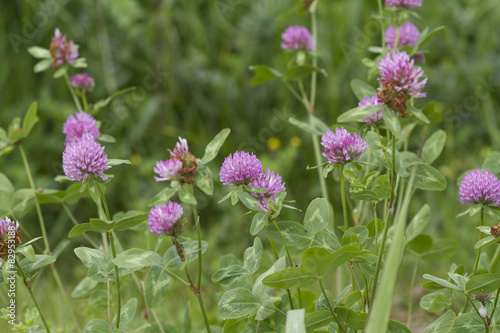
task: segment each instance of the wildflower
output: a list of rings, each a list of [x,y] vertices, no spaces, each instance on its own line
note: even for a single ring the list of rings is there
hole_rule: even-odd
[[[422,0],[386,0],[385,2],[385,6],[390,7],[400,7],[413,8],[420,7],[422,4]]]
[[[398,39],[398,46],[414,46],[417,42],[420,37],[420,34],[417,27],[410,22],[408,22],[396,28],[392,27],[394,26],[389,26],[385,33],[385,38],[387,45],[390,50],[394,48],[396,44],[396,40]],[[398,28],[399,30],[399,37],[398,34]]]
[[[97,139],[100,135],[100,131],[96,125],[96,120],[90,115],[83,111],[82,112],[78,112],[74,115],[70,115],[67,119],[63,126],[63,132],[66,136],[65,144],[67,145],[77,139],[81,138],[84,134],[88,133],[94,138],[92,139]]]
[[[378,97],[380,101],[387,105],[395,112],[403,117],[407,116],[406,107],[407,109],[407,102],[411,97],[418,98],[426,97],[426,93],[422,93],[421,90],[427,82],[427,77],[419,82],[419,80],[423,74],[423,70],[419,67],[415,69],[413,60],[411,60],[406,52],[395,51],[386,55],[386,57],[381,59],[378,64],[380,75],[379,81],[383,87],[378,89],[379,91]]]
[[[383,124],[383,119],[382,110],[381,110],[368,117],[363,119],[364,122],[367,123],[371,124],[373,127],[377,127]],[[371,97],[371,98],[367,96],[362,100],[358,103],[358,107],[360,107],[368,105],[382,105],[385,103],[380,102],[378,98],[377,94],[376,94]]]
[[[8,253],[8,250],[12,248],[13,244],[15,249],[21,242],[20,238],[19,223],[11,220],[7,217],[3,218],[0,218],[0,258],[4,260]]]
[[[282,41],[281,48],[287,50],[304,50],[311,51],[315,49],[316,42],[311,34],[308,29],[302,26],[290,26],[283,32],[282,37]]]
[[[169,201],[167,205],[163,204],[151,208],[148,219],[148,223],[150,232],[154,232],[160,234],[166,234],[171,236],[176,237],[184,230],[184,224],[181,219],[183,215],[183,210],[182,206],[178,203]]]
[[[492,294],[493,293],[488,293],[490,294],[482,295],[474,295],[474,297],[477,301],[481,302],[483,305],[487,305],[485,303],[491,298]]]
[[[178,138],[180,142],[177,142],[172,153],[169,149],[171,156],[172,159],[184,160],[188,154],[189,152],[189,148],[187,142],[187,140],[180,137]]]
[[[85,73],[79,73],[81,74],[76,74],[72,76],[70,80],[73,87],[83,92],[83,93],[90,92],[94,89],[95,86],[95,82],[93,78],[89,76]]]
[[[275,199],[275,194],[282,191],[286,191],[285,184],[286,183],[282,183],[282,179],[278,172],[276,175],[268,168],[265,173],[260,175],[257,179],[250,183],[249,185],[255,188],[265,189],[265,193],[251,192],[251,195],[257,199],[259,207],[264,210],[269,211],[269,208],[267,202],[270,198],[274,203]]]
[[[164,161],[156,161],[156,166],[153,171],[159,175],[159,177],[154,177],[157,182],[171,180],[175,180],[179,177],[179,173],[183,166],[183,161],[176,159],[172,159]]]
[[[66,36],[61,34],[60,30],[56,27],[54,36],[52,39],[50,47],[50,52],[52,56],[53,60],[53,68],[57,70],[60,66],[66,62],[72,64],[77,57],[78,59],[78,48],[72,41],[68,42],[66,39]]]
[[[220,181],[225,185],[240,185],[244,184],[247,185],[259,178],[263,172],[261,161],[252,153],[242,152],[237,151],[232,155],[230,154],[224,161],[220,170]]]
[[[63,153],[63,169],[66,176],[70,179],[85,182],[86,178],[97,176],[103,180],[107,180],[107,176],[102,173],[112,167],[107,164],[107,156],[104,151],[104,147],[94,140],[93,136],[89,133],[85,133],[81,138],[74,141],[67,145]]]
[[[485,169],[483,170],[477,169],[466,174],[461,183],[459,189],[460,200],[463,204],[472,205],[480,204],[488,206],[500,207],[500,182],[497,177]]]
[[[335,134],[330,130],[323,134],[321,143],[324,148],[323,155],[327,158],[330,163],[338,163],[343,165],[360,157],[361,154],[367,147],[366,141],[360,137],[356,133],[352,136],[343,128],[337,128]]]

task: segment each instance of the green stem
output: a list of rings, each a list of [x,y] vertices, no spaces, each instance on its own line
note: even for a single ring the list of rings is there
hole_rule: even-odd
[[[314,7],[310,9],[311,16],[311,23],[312,33],[313,37],[316,42],[316,48],[317,50],[318,40],[317,22],[316,11],[316,3],[312,4]],[[315,100],[316,96],[317,76],[317,72],[313,71],[311,78],[311,96],[310,100],[311,108],[310,113],[312,114],[314,112]],[[318,62],[317,53],[313,51],[312,58],[312,66],[316,68]]]
[[[374,246],[375,246],[374,251],[375,255],[378,251],[378,232],[379,232],[378,228],[377,211],[376,204],[373,204],[373,208],[375,225]]]
[[[63,202],[61,202],[61,204],[63,208],[74,225],[79,225],[78,221],[76,219],[72,213],[69,209],[67,205]],[[99,247],[85,232],[83,235],[84,237],[94,248],[98,249]]]
[[[36,194],[36,190],[28,162],[22,143],[19,148],[25,169],[28,179],[30,186],[34,193],[34,198],[35,206],[39,221],[42,234],[44,240],[45,248],[45,252],[51,254],[50,246],[48,240],[48,238],[40,205],[37,198]]]
[[[324,177],[323,176],[323,166],[321,166],[322,162],[320,147],[319,139],[317,135],[312,134],[313,147],[315,155],[316,162],[319,167],[318,168],[318,174],[323,198],[324,198],[328,201],[329,201],[328,190],[327,191],[326,181]],[[312,127],[315,128],[313,115],[309,113],[309,122]]]
[[[121,304],[120,285],[118,267],[114,264],[115,277],[117,293],[117,316],[116,327],[119,328],[120,326],[121,308]],[[112,252],[112,256],[114,260],[116,257],[116,253],[113,236],[112,232],[108,232],[109,242],[110,240],[110,245]]]
[[[165,266],[163,266],[163,267],[167,273],[168,274],[179,281],[185,285],[189,287],[191,287],[190,283],[189,283],[171,271]]]
[[[348,228],[348,223],[347,212],[345,194],[345,187],[344,182],[345,182],[343,173],[344,167],[342,164],[340,168],[341,188],[341,194],[343,211],[344,223],[345,228],[344,232],[346,232]]]
[[[96,180],[95,183],[95,184],[98,189],[100,196],[101,197],[105,212],[107,221],[111,221],[108,205],[103,191],[100,185]]]
[[[293,267],[293,264],[291,256],[289,251],[285,240],[281,232],[281,231],[276,222],[275,219],[271,219],[275,226],[278,232],[279,233],[284,245],[285,250],[288,258],[290,267]]]
[[[202,294],[197,294],[197,298],[200,306],[205,324],[207,333],[211,333],[210,325],[208,319],[203,299],[201,295]]]
[[[474,268],[473,275],[475,275],[477,271],[478,265],[480,260],[481,250],[483,248],[479,247],[477,253],[477,255]],[[485,208],[481,207],[481,215],[480,213],[481,219],[481,226],[485,225],[484,224],[484,209]],[[480,230],[479,232],[479,240],[481,240],[483,235],[483,234]]]
[[[83,106],[84,110],[88,110],[88,105],[86,95],[85,93],[82,93],[82,98]]]
[[[150,309],[152,315],[154,320],[156,323],[161,333],[165,333],[165,332],[159,319],[157,315],[155,310],[154,309]]]
[[[497,293],[495,297],[495,300],[494,307],[490,315],[490,318],[493,318],[494,316],[495,311],[497,306],[498,300],[500,293],[500,288],[499,290],[498,288]]]
[[[198,282],[197,286],[201,292],[202,272],[202,238],[201,227],[199,222],[199,218],[197,210],[197,205],[193,203],[192,207],[194,222],[197,228],[198,242]],[[194,191],[193,184],[189,186],[190,191],[194,198]]]
[[[41,308],[36,299],[29,281],[28,281],[24,272],[16,259],[15,263],[18,269],[18,271],[21,275],[24,283],[36,307],[38,311],[44,325],[47,332],[48,333],[50,333],[50,329],[41,309]]]
[[[372,287],[371,299],[372,305],[375,297],[375,293],[377,286],[381,263],[382,259],[388,231],[389,227],[389,218],[390,214],[386,214],[386,218],[384,227],[384,231],[381,245],[378,252],[378,256],[376,266]]]
[[[329,300],[325,290],[322,283],[322,279],[319,279],[319,282],[321,289],[326,301],[329,308],[334,319],[337,323],[342,332],[346,333],[346,331],[336,315],[335,314],[334,310]]]
[[[417,274],[420,257],[417,257],[416,263],[415,264],[413,273],[410,285],[409,298],[408,315],[408,319],[407,326],[410,327],[411,322],[412,308],[413,304],[412,300],[413,292]]]
[[[300,95],[288,82],[285,82],[285,85],[290,91],[294,96],[295,97],[301,102],[306,109],[307,110],[309,106],[309,103],[303,98]]]
[[[396,184],[395,175],[396,175],[395,170],[395,151],[396,153],[395,145],[396,137],[392,135],[392,154],[391,173],[391,195],[390,208],[394,207],[395,193],[395,188]]]
[[[382,48],[385,49],[385,28],[383,20],[383,11],[382,0],[377,0],[378,4],[379,13],[380,19],[379,19],[381,27],[381,34],[382,44]]]
[[[69,77],[67,73],[64,73],[64,75],[65,81],[69,90],[71,94],[78,111],[83,111],[82,107],[76,95],[72,86],[71,85]]]
[[[487,323],[485,318],[482,318],[479,312],[472,299],[471,299],[469,294],[466,294],[467,298],[467,299],[471,304],[478,315],[483,321],[485,325],[486,331],[487,333],[489,329],[489,325]]]

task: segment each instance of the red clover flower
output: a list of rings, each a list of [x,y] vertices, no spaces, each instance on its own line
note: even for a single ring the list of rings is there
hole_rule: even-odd
[[[343,165],[358,158],[367,147],[366,141],[355,133],[352,136],[347,130],[343,128],[336,128],[336,132],[334,133],[330,130],[323,134],[321,143],[324,148],[323,155],[328,159],[329,163],[338,163]]]
[[[364,122],[370,124],[374,127],[378,127],[383,124],[383,120],[382,109],[381,107],[381,111],[379,111],[370,116],[363,119]],[[380,102],[377,94],[376,94],[371,97],[371,98],[367,96],[362,100],[358,103],[358,107],[360,107],[368,105],[382,105],[385,103]]]
[[[500,207],[500,182],[497,177],[486,169],[483,170],[477,169],[466,174],[461,183],[459,189],[459,194],[461,203],[469,205],[473,205],[480,204],[488,206]]]
[[[68,42],[66,39],[66,36],[61,34],[60,30],[56,27],[55,33],[50,46],[50,52],[52,56],[53,60],[53,68],[57,70],[65,62],[72,64],[77,57],[78,59],[78,48],[72,41]]]
[[[184,230],[184,224],[181,219],[183,214],[183,210],[182,206],[178,203],[169,201],[167,205],[163,204],[151,208],[148,219],[148,223],[150,232],[154,232],[160,234],[166,234],[175,237]]]
[[[281,48],[287,50],[304,50],[311,51],[315,49],[316,43],[312,35],[306,27],[300,26],[290,26],[283,32],[282,36],[282,41]]]
[[[100,132],[96,125],[96,120],[89,114],[83,111],[82,112],[78,112],[74,115],[70,115],[67,119],[63,126],[63,133],[66,134],[66,139],[65,144],[67,145],[77,139],[81,138],[84,134],[89,133],[95,140],[100,136]]]
[[[398,27],[389,26],[385,32],[385,39],[389,50],[391,50],[395,47],[396,41],[398,37],[398,28],[399,30],[399,34],[398,45],[399,47],[404,46],[414,46],[417,42],[420,37],[420,34],[417,27],[411,22],[408,22]]]
[[[81,74],[76,74],[72,76],[70,80],[73,87],[83,92],[83,93],[90,92],[94,89],[95,86],[95,82],[93,78],[89,76],[85,73],[79,73]]]
[[[247,185],[256,180],[262,175],[263,171],[261,162],[253,153],[241,152],[237,151],[233,154],[228,156],[224,161],[220,170],[220,180],[223,185]]]
[[[258,200],[257,203],[260,208],[269,212],[269,208],[267,202],[270,198],[274,203],[275,199],[275,194],[286,190],[285,183],[282,183],[282,179],[278,172],[276,175],[268,168],[265,173],[249,184],[251,187],[263,189],[266,191],[264,193],[252,192],[251,191],[251,195]]]
[[[102,173],[112,167],[107,164],[107,156],[104,151],[104,147],[94,140],[93,136],[89,133],[85,133],[81,138],[74,141],[67,145],[63,153],[63,169],[65,174],[69,179],[84,182],[87,178],[97,176],[103,180],[107,180],[107,176]]]

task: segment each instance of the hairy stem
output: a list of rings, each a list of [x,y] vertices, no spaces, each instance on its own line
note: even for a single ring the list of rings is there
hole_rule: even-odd
[[[341,189],[342,206],[343,208],[344,225],[345,229],[344,232],[346,232],[348,228],[347,208],[346,207],[345,188],[344,182],[345,182],[343,171],[344,171],[344,167],[342,164],[340,168]]]
[[[68,77],[67,71],[64,75],[65,81],[70,92],[76,107],[79,112],[83,111],[82,107],[78,99],[70,82],[69,75]]]
[[[475,275],[477,271],[481,253],[482,247],[479,247],[477,253],[477,255],[474,268],[473,275]],[[481,210],[480,219],[481,226],[485,225],[484,224],[484,209],[482,206]],[[481,240],[483,236],[483,234],[480,230],[479,232],[479,240]]]

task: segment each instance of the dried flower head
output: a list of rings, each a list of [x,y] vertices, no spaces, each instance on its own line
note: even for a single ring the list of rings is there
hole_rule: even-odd
[[[73,87],[83,92],[83,93],[90,92],[94,89],[95,86],[95,82],[93,78],[89,76],[85,73],[79,73],[81,74],[76,74],[72,76],[70,80]]]
[[[169,150],[171,155],[171,158],[174,159],[184,160],[188,154],[189,152],[189,148],[187,142],[187,140],[180,137],[179,138],[179,142],[177,142],[174,148],[173,152]]]
[[[422,0],[386,0],[385,2],[385,6],[390,7],[400,7],[413,8],[420,7],[422,4]]]
[[[465,175],[460,185],[459,190],[460,200],[463,204],[472,205],[480,204],[488,206],[500,207],[500,182],[497,177],[486,169],[482,170],[478,169],[470,172]]]
[[[157,182],[163,181],[174,180],[178,180],[180,171],[183,167],[183,161],[176,159],[172,159],[164,161],[156,161],[156,166],[153,171],[159,175],[159,177],[154,177]]]
[[[286,190],[285,186],[279,173],[276,174],[268,168],[264,174],[263,174],[251,183],[249,185],[255,188],[265,189],[265,193],[251,192],[251,195],[257,199],[258,204],[260,208],[269,212],[269,208],[267,202],[270,198],[274,203],[275,199],[275,194],[282,191]]]
[[[378,88],[379,92],[378,96],[380,101],[387,105],[395,112],[403,117],[407,117],[407,102],[411,97],[418,98],[426,97],[426,93],[421,92],[427,81],[427,77],[419,82],[423,74],[423,70],[419,67],[415,69],[414,64],[406,52],[394,51],[396,52],[389,53],[378,62],[378,67],[380,71],[380,78],[377,80],[382,84],[382,88]]]
[[[150,232],[154,232],[160,234],[166,234],[171,236],[176,237],[184,230],[184,224],[182,218],[183,214],[183,210],[182,206],[178,203],[169,201],[167,205],[163,204],[151,208],[148,219],[148,223]]]
[[[107,164],[107,156],[104,151],[104,147],[94,140],[93,136],[89,133],[85,133],[81,138],[74,141],[67,145],[63,153],[63,169],[66,176],[70,179],[84,182],[87,178],[96,176],[104,180],[108,177],[102,173],[112,167]]]
[[[378,127],[383,124],[383,121],[382,108],[379,109],[381,110],[368,117],[363,119],[364,122],[370,124],[374,127]],[[366,96],[365,98],[358,103],[358,107],[360,107],[368,105],[383,105],[383,103],[379,101],[377,93],[371,97]]]
[[[330,163],[338,163],[343,165],[360,157],[361,154],[367,147],[366,141],[360,137],[355,132],[352,136],[347,130],[343,128],[336,128],[335,134],[330,130],[323,134],[321,143],[324,148],[323,153]]]
[[[242,152],[237,151],[233,154],[228,156],[224,161],[220,170],[220,181],[225,185],[247,185],[259,178],[263,172],[261,161],[252,153]]]
[[[7,217],[3,218],[0,218],[0,258],[5,259],[8,253],[9,248],[16,248],[21,243],[19,227],[19,223],[11,220]]]
[[[87,133],[91,135],[95,140],[100,136],[100,132],[96,125],[96,120],[90,115],[82,110],[82,112],[78,112],[74,115],[70,115],[67,119],[63,126],[63,132],[66,136],[65,144],[67,145],[77,139],[80,139],[83,135]]]
[[[420,34],[417,27],[411,22],[408,22],[398,27],[389,26],[387,30],[386,28],[385,35],[385,39],[389,50],[392,50],[396,44],[396,40],[398,40],[398,47],[405,46],[414,46],[417,42],[420,37]],[[399,30],[399,37],[398,34],[398,28]]]
[[[282,49],[289,50],[304,50],[311,51],[315,49],[316,43],[312,35],[306,27],[300,26],[290,26],[283,32],[282,36],[282,41],[281,45]]]
[[[53,60],[53,68],[57,69],[66,62],[72,64],[77,57],[78,59],[78,48],[72,41],[68,42],[66,39],[66,36],[61,34],[60,30],[56,27],[55,33],[50,46],[50,52],[52,56]]]

